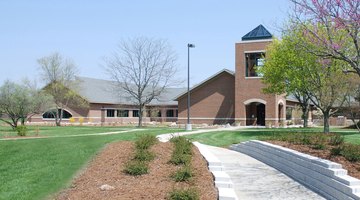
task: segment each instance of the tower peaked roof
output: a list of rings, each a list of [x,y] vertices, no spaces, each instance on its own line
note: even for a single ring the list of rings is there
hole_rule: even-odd
[[[270,39],[272,38],[272,34],[262,25],[261,24],[254,29],[242,37],[242,40],[251,40],[266,39]]]

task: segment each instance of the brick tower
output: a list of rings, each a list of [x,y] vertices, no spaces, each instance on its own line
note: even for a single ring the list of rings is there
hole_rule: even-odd
[[[284,95],[273,95],[265,94],[261,91],[264,86],[261,80],[263,76],[257,72],[257,69],[263,66],[264,60],[266,57],[266,46],[272,42],[272,35],[261,25],[260,25],[241,38],[243,40],[235,45],[235,120],[242,125],[267,126],[277,126],[282,125],[285,121],[286,100]]]

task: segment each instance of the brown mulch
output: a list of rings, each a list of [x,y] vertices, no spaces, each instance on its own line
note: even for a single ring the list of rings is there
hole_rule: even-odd
[[[277,145],[281,146],[301,152],[307,154],[318,157],[324,159],[330,160],[337,163],[341,164],[343,169],[349,170],[348,171],[348,175],[360,179],[360,162],[351,162],[345,159],[344,157],[340,156],[332,156],[330,152],[331,146],[327,146],[326,149],[322,150],[314,149],[309,146],[305,145],[299,145],[286,142],[282,141],[266,141],[268,142]]]
[[[136,177],[128,175],[123,172],[124,164],[133,158],[134,148],[133,142],[122,141],[108,145],[88,166],[83,173],[73,180],[71,187],[59,193],[56,198],[60,200],[85,199],[119,199],[123,200],[132,199],[166,199],[170,191],[174,188],[196,188],[200,195],[200,199],[210,200],[217,199],[217,191],[214,185],[213,177],[208,170],[206,162],[195,146],[193,149],[193,153],[192,165],[194,176],[188,183],[177,183],[170,178],[170,174],[176,171],[178,167],[168,163],[170,159],[173,148],[172,143],[163,143],[159,142],[150,148],[156,154],[156,158],[148,164],[150,173]],[[99,187],[105,184],[115,187],[115,190],[101,191]]]

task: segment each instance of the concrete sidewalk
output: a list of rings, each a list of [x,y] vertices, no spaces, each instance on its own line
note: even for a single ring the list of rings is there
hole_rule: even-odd
[[[271,167],[253,158],[241,153],[227,149],[204,145],[203,146],[222,163],[223,169],[230,177],[233,184],[233,188],[239,200],[260,200],[266,199],[277,200],[281,200],[285,199],[289,200],[310,200],[325,199],[282,173]]]
[[[165,134],[158,135],[157,137],[160,142],[168,142],[172,137],[181,136],[196,134],[211,132],[222,131],[231,131],[245,128],[243,127],[224,127],[224,128],[206,129],[202,129],[190,131],[182,132],[173,133]]]

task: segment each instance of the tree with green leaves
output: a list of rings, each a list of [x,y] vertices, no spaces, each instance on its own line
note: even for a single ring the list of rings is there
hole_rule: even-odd
[[[263,81],[267,86],[263,91],[270,93],[280,93],[295,94],[295,96],[302,97],[299,101],[304,111],[308,107],[309,100],[322,112],[324,121],[324,132],[329,133],[329,118],[334,112],[334,108],[342,105],[345,96],[350,89],[348,82],[349,75],[343,72],[345,62],[331,58],[325,59],[308,52],[307,49],[314,49],[318,48],[316,45],[302,35],[302,27],[293,26],[292,29],[284,34],[282,41],[276,41],[267,49],[267,57],[262,72],[264,74]],[[307,115],[304,112],[303,119]],[[302,45],[298,45],[300,41]]]
[[[263,75],[262,81],[268,86],[263,89],[264,93],[280,94],[284,94],[293,95],[298,101],[302,111],[303,126],[306,127],[308,126],[308,117],[310,106],[310,98],[308,94],[308,83],[305,79],[307,78],[302,74],[306,73],[300,68],[293,68],[293,66],[300,66],[307,65],[311,64],[307,62],[313,58],[306,58],[310,55],[301,55],[305,52],[300,52],[296,51],[295,44],[293,40],[289,38],[294,36],[284,36],[282,41],[274,40],[273,43],[268,46],[266,54],[267,54],[265,65],[263,68],[259,69]]]
[[[17,84],[8,80],[0,88],[0,120],[10,125],[14,129],[17,127],[19,122],[24,125],[27,119],[33,115],[42,113],[51,106],[51,96],[47,95],[42,91],[28,84],[22,84],[24,85]]]
[[[75,64],[69,59],[65,59],[58,53],[54,53],[54,54],[41,58],[38,61],[41,71],[41,77],[45,84],[44,91],[48,94],[52,96],[54,101],[55,106],[53,114],[55,119],[56,126],[61,126],[64,110],[70,106],[83,107],[88,107],[88,102],[81,97],[76,91],[79,83],[76,77],[78,70]]]

